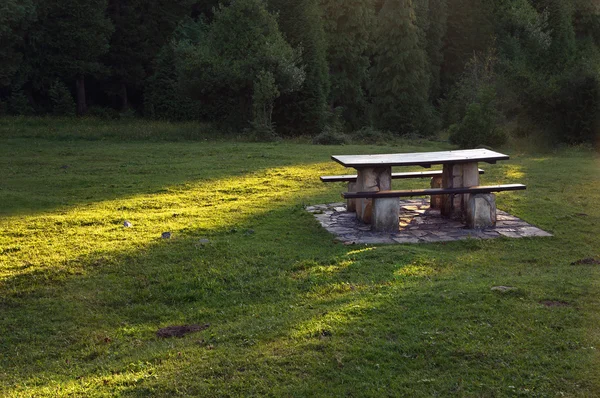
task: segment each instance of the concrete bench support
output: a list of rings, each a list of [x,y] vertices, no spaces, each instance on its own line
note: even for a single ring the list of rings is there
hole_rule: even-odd
[[[365,192],[386,191],[391,189],[391,167],[367,167],[359,170],[356,186],[357,191]],[[372,199],[368,198],[357,198],[356,203],[356,210],[357,218],[361,221],[368,224],[372,223]]]
[[[433,209],[441,209],[442,207],[444,196],[442,195],[431,195],[430,202],[430,208]],[[430,184],[431,188],[442,188],[442,176],[434,176],[436,177],[432,177],[431,182]]]
[[[400,203],[399,198],[379,198],[373,199],[372,222],[372,227],[374,231],[398,232],[399,228],[399,215]]]
[[[446,188],[470,187],[479,185],[479,176],[477,163],[457,163],[455,164],[445,164],[443,167],[442,186]],[[470,194],[453,194],[444,196],[441,211],[442,216],[457,219],[464,219],[466,206]]]
[[[348,199],[346,200],[347,204],[347,211],[350,212],[356,212],[356,203],[357,199]],[[357,187],[356,189],[357,184],[354,180],[353,182],[348,182],[348,192],[357,192]]]
[[[489,193],[482,194],[470,194],[466,208],[466,223],[468,228],[483,228],[495,226],[496,222],[496,207],[495,194]]]

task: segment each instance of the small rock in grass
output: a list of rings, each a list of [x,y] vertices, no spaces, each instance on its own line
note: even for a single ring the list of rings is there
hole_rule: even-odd
[[[170,239],[171,237],[171,232],[163,232],[161,236],[162,239]]]
[[[201,239],[199,239],[198,243],[202,245],[209,244],[210,242],[210,240],[205,238]]]
[[[126,220],[123,224],[124,227],[128,228],[132,226],[131,222],[127,221]]]
[[[490,289],[493,291],[498,291],[503,293],[506,292],[518,289],[516,287],[506,286],[495,286]]]

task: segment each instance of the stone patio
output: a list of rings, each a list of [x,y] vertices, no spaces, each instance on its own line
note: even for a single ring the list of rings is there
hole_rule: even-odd
[[[400,228],[397,233],[377,232],[372,232],[370,226],[357,220],[355,213],[347,212],[345,203],[337,203],[307,206],[306,210],[314,215],[321,225],[345,244],[374,244],[423,243],[452,241],[470,238],[487,239],[502,237],[518,238],[529,237],[548,237],[552,235],[518,218],[498,209],[496,226],[483,229],[467,229],[463,223],[441,217],[439,209],[430,209],[428,199],[400,200]]]

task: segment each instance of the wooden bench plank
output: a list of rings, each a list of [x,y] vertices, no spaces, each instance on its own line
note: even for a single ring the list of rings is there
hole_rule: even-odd
[[[463,194],[471,193],[469,194],[486,193],[505,191],[523,190],[527,187],[522,184],[504,184],[506,185],[483,186],[479,186],[456,188],[431,188],[425,189],[403,190],[378,191],[368,192],[345,192],[341,194],[345,199],[362,198],[381,198],[404,197],[432,195]]]
[[[391,178],[395,179],[422,178],[433,177],[442,175],[442,170],[435,170],[437,171],[411,172],[392,173]],[[322,182],[356,182],[357,178],[357,175],[338,175],[336,176],[321,176],[320,178]],[[484,170],[479,168],[479,174],[484,174]]]

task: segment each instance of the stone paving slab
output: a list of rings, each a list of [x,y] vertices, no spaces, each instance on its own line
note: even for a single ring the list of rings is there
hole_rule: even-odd
[[[442,218],[439,210],[429,208],[429,199],[400,200],[400,227],[397,233],[371,231],[371,227],[357,220],[355,213],[346,212],[345,203],[336,203],[307,206],[306,210],[314,215],[321,225],[331,233],[340,241],[346,244],[394,244],[444,242],[471,238],[482,239],[491,239],[501,237],[519,238],[528,237],[549,237],[553,235],[501,210],[497,210],[497,221],[496,226],[482,229],[468,229],[465,225],[458,221]]]

